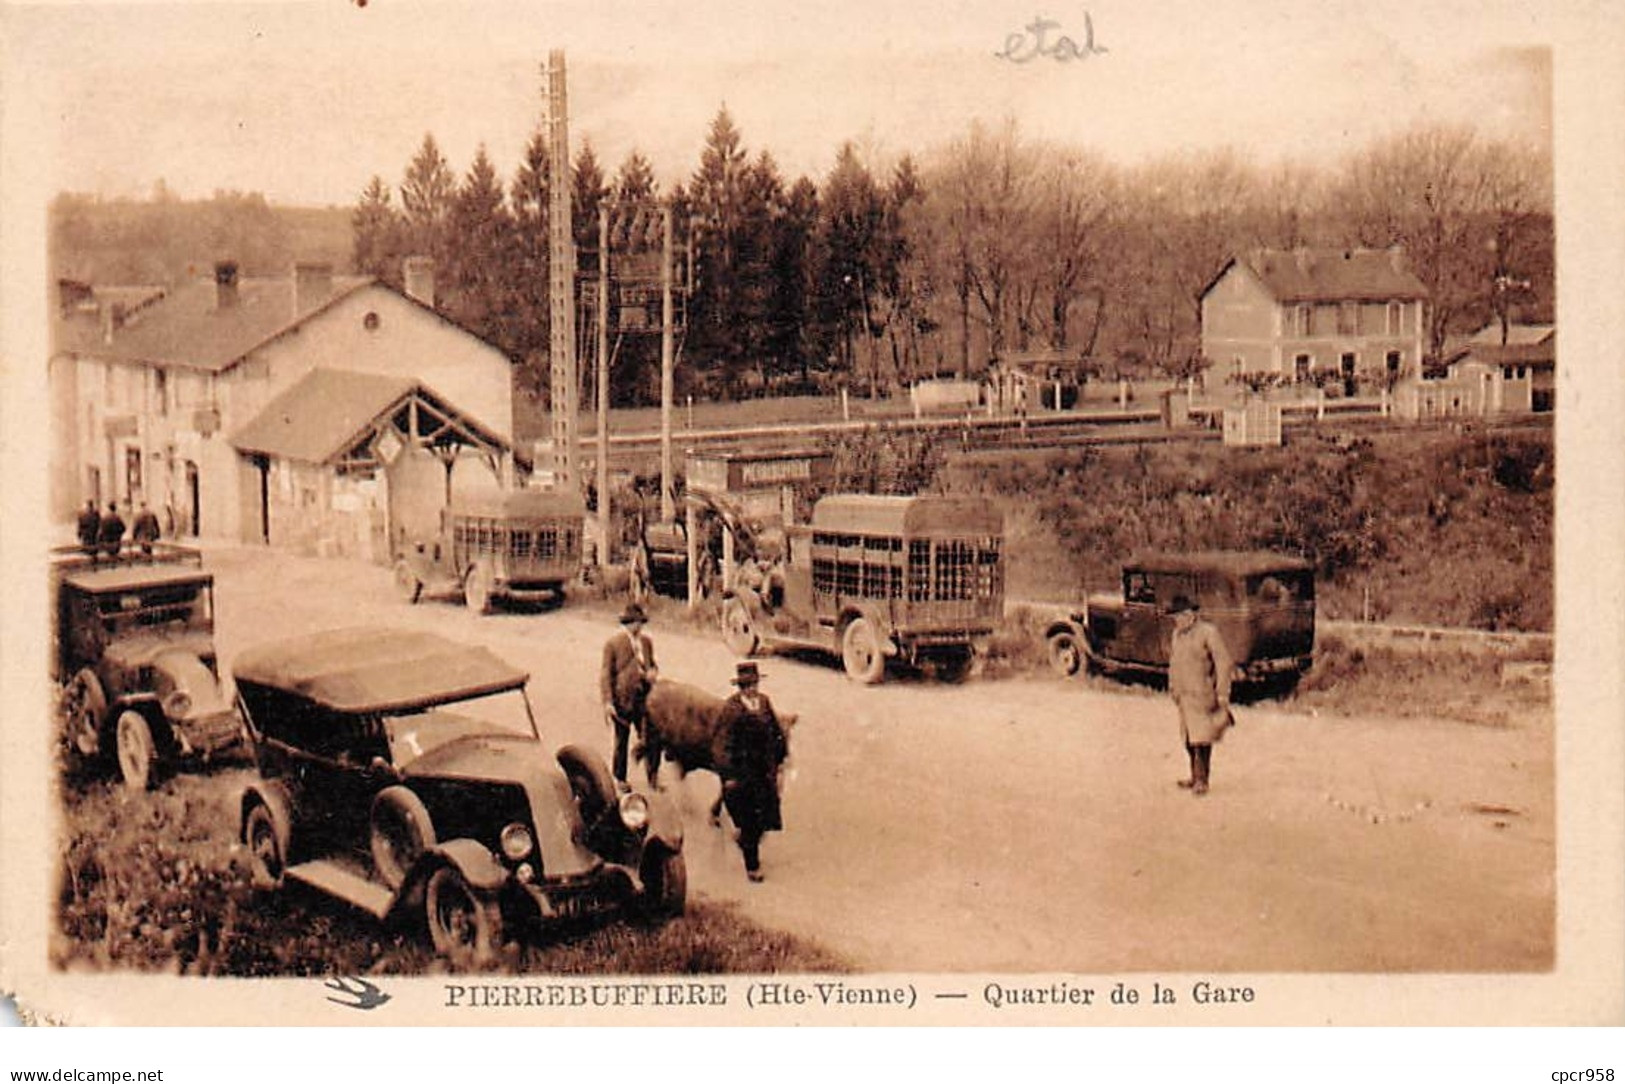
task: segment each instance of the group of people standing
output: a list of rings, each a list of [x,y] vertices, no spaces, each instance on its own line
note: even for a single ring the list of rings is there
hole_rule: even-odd
[[[127,525],[119,513],[117,501],[110,501],[104,511],[99,511],[93,499],[87,501],[77,520],[77,538],[82,551],[95,560],[104,556],[110,559],[117,559],[122,551]],[[140,505],[133,523],[128,528],[131,539],[138,546],[143,555],[151,555],[155,544],[161,536],[159,519],[144,500]]]
[[[726,701],[717,725],[723,744],[719,774],[722,779],[722,800],[737,830],[747,876],[751,882],[762,882],[760,847],[764,833],[783,829],[778,774],[789,750],[785,734],[769,699],[760,691],[761,674],[755,662],[738,663],[733,681],[737,691]],[[658,675],[652,642],[644,631],[648,617],[641,606],[632,602],[620,616],[621,630],[604,643],[600,689],[606,720],[615,734],[611,769],[617,781],[626,782],[632,734],[644,739],[647,697]]]
[[[747,875],[752,882],[761,882],[760,846],[764,833],[783,829],[778,774],[787,754],[787,739],[770,700],[760,690],[761,675],[755,662],[738,663],[733,683],[737,690],[726,702],[718,727],[725,743],[722,799],[737,829]],[[1177,784],[1198,797],[1209,792],[1213,746],[1235,722],[1229,704],[1234,666],[1219,630],[1200,618],[1198,604],[1187,596],[1177,596],[1168,608],[1175,622],[1170,641],[1168,689],[1178,712],[1183,743],[1189,760],[1189,774]],[[604,644],[600,688],[606,720],[614,734],[612,769],[616,780],[626,782],[632,735],[643,741],[648,695],[659,673],[643,607],[634,602],[619,617],[621,629]]]

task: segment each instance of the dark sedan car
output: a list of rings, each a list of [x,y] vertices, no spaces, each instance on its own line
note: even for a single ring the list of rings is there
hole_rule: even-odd
[[[317,633],[246,652],[233,669],[261,777],[242,796],[241,831],[257,884],[270,889],[295,879],[388,920],[423,913],[436,950],[463,967],[488,962],[514,924],[578,918],[608,912],[638,911],[660,918],[682,913],[686,883],[680,818],[668,803],[614,783],[601,756],[570,745],[549,756],[524,690],[529,676],[486,650],[415,630],[357,629]]]
[[[1313,568],[1302,559],[1264,552],[1211,551],[1182,554],[1148,554],[1129,561],[1122,568],[1122,594],[1091,594],[1084,611],[1052,624],[1047,631],[1051,661],[1060,674],[1070,676],[1086,665],[1093,670],[1165,674],[1173,621],[1168,606],[1181,595],[1198,603],[1203,617],[1217,628],[1237,666],[1236,680],[1255,683],[1293,683],[1312,664],[1316,613]]]

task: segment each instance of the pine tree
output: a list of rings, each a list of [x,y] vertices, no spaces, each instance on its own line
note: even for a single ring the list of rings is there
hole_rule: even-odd
[[[406,241],[411,253],[432,256],[438,266],[444,265],[448,247],[447,225],[457,187],[455,178],[431,133],[426,133],[422,145],[407,169],[401,188],[402,203],[405,216]]]
[[[549,342],[549,232],[550,168],[546,132],[539,130],[530,138],[510,188],[509,200],[514,221],[512,260],[505,268],[506,303],[501,314],[502,338],[521,365],[518,377],[520,387],[540,401],[547,386],[550,371]]]
[[[401,220],[391,201],[391,190],[380,176],[373,175],[351,216],[353,236],[353,262],[357,272],[398,283],[400,272],[400,246]]]
[[[485,338],[509,350],[497,318],[505,306],[503,279],[513,251],[514,225],[506,205],[504,192],[482,143],[468,173],[454,197],[448,221],[448,234],[446,280],[449,288],[448,311]]]

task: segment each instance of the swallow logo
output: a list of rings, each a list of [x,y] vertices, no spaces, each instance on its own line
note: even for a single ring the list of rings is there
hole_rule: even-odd
[[[386,994],[376,985],[363,979],[350,977],[340,977],[324,982],[325,987],[346,996],[344,997],[327,997],[330,1002],[354,1009],[369,1010],[376,1008],[391,1000],[391,995]]]

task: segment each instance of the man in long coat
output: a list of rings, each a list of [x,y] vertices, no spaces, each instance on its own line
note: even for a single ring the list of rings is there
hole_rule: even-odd
[[[117,501],[109,502],[107,512],[101,517],[98,527],[100,547],[103,553],[110,558],[115,559],[119,557],[127,525],[118,513]]]
[[[760,842],[765,832],[782,830],[779,784],[780,769],[787,756],[787,739],[770,701],[759,690],[760,675],[755,662],[738,663],[734,684],[739,689],[725,704],[718,726],[724,756],[717,768],[723,781],[723,801],[739,833],[738,840],[744,859],[748,879],[754,883],[764,880],[760,867]]]
[[[90,499],[86,503],[85,507],[78,515],[76,527],[78,540],[84,553],[93,557],[98,553],[101,517],[94,500]]]
[[[1234,664],[1217,628],[1199,617],[1197,603],[1185,596],[1176,596],[1169,607],[1175,621],[1169,652],[1169,690],[1179,712],[1182,736],[1190,761],[1190,776],[1178,783],[1198,796],[1206,793],[1209,786],[1212,747],[1233,722],[1229,704]]]
[[[616,779],[625,782],[627,773],[629,737],[634,729],[642,740],[647,695],[658,674],[651,639],[642,632],[648,618],[642,607],[632,602],[619,618],[622,629],[604,644],[600,678],[600,689],[606,717],[614,732],[613,772]]]

